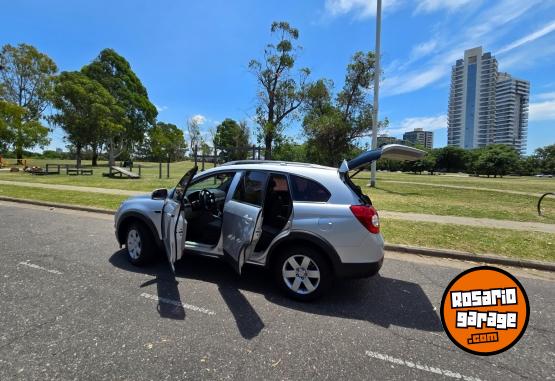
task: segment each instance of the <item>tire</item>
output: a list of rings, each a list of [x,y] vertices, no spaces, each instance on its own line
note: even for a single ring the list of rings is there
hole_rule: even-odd
[[[274,276],[275,281],[280,289],[290,298],[301,301],[309,301],[314,300],[320,297],[332,286],[333,280],[333,274],[331,266],[327,258],[320,252],[310,246],[298,245],[286,247],[279,253],[277,259],[273,263],[272,271]]]
[[[126,239],[125,243],[128,260],[134,265],[141,266],[151,262],[155,255],[156,249],[152,235],[143,224],[134,222],[129,225],[126,234]]]

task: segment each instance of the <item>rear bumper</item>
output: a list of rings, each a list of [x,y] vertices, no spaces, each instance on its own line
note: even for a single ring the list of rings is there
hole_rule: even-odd
[[[363,263],[343,263],[336,265],[335,271],[335,275],[339,278],[364,278],[369,277],[376,274],[381,268],[383,264],[383,256],[379,261],[375,262]]]

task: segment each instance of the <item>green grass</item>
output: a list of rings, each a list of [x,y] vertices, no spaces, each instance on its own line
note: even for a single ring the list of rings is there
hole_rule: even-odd
[[[377,177],[379,184],[379,180],[392,181],[402,181],[443,185],[463,186],[517,191],[531,193],[543,193],[551,191],[555,191],[555,178],[539,178],[527,176],[518,177],[514,176],[508,176],[501,178],[473,177],[463,174],[434,175],[390,172],[378,172]],[[363,171],[356,178],[368,180],[370,175],[368,171]]]
[[[551,223],[555,223],[555,198],[546,198],[542,203],[546,210],[545,216],[538,216],[536,208],[538,197],[495,192],[484,190],[476,190],[430,187],[414,184],[406,184],[382,182],[377,181],[377,188],[371,188],[367,187],[368,180],[356,179],[354,181],[368,195],[378,210],[444,215],[524,221]]]
[[[525,232],[503,229],[478,228],[458,225],[414,222],[382,218],[381,223],[381,230],[387,243],[408,245],[435,248],[451,249],[479,254],[494,254],[512,257],[548,261],[555,261],[555,234],[532,232]]]
[[[66,191],[56,191],[20,186],[4,185],[0,185],[0,195],[5,196],[22,199],[61,203],[75,205],[96,207],[108,209],[116,210],[119,205],[127,196],[110,195],[86,192]]]
[[[107,162],[99,162],[99,167],[93,168],[94,172],[93,176],[67,176],[62,170],[62,174],[58,175],[38,176],[23,172],[0,172],[0,180],[53,184],[57,184],[92,187],[145,191],[152,191],[153,189],[165,187],[173,187],[186,171],[193,167],[194,163],[189,161],[170,163],[170,178],[167,178],[166,171],[166,164],[163,164],[163,168],[162,179],[158,179],[159,171],[158,163],[144,163],[136,162],[134,163],[143,165],[140,179],[113,178],[103,177],[101,173],[108,172]],[[36,159],[32,160],[28,160],[27,165],[31,166],[33,165],[44,167],[46,163],[53,164],[75,164],[75,161],[63,160],[53,160]],[[205,169],[212,168],[212,164],[207,163]],[[90,165],[90,161],[84,161],[82,165]],[[135,167],[134,172],[139,171]]]

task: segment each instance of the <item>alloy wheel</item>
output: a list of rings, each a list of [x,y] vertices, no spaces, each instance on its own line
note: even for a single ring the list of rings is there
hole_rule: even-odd
[[[296,293],[305,295],[315,291],[318,287],[320,283],[320,271],[315,261],[305,255],[300,254],[298,255],[294,255],[288,258],[284,263],[282,269],[282,276],[285,283],[289,289]]]

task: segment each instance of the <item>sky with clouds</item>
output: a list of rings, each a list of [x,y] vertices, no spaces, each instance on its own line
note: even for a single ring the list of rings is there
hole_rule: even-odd
[[[299,67],[311,67],[311,79],[330,78],[338,89],[343,83],[346,66],[354,51],[374,49],[376,0],[269,0],[155,1],[138,0],[104,1],[21,0],[4,4],[0,18],[0,44],[30,43],[53,58],[61,70],[77,70],[89,62],[105,47],[113,48],[125,57],[142,80],[159,112],[158,120],[174,123],[186,131],[186,119],[195,117],[204,135],[226,117],[250,121],[256,106],[256,82],[247,67],[250,59],[261,57],[264,46],[270,39],[269,25],[275,20],[287,20],[301,31],[299,43],[303,48],[298,60]],[[531,94],[528,153],[541,146],[555,143],[555,0],[383,0],[382,41],[383,77],[380,102],[380,118],[387,117],[391,123],[386,133],[396,136],[417,127],[434,130],[434,147],[446,145],[446,117],[451,67],[466,49],[481,45],[497,57],[500,69],[531,82]],[[291,121],[286,132],[298,140],[303,137],[298,121]],[[64,147],[60,130],[54,132],[51,147]]]

